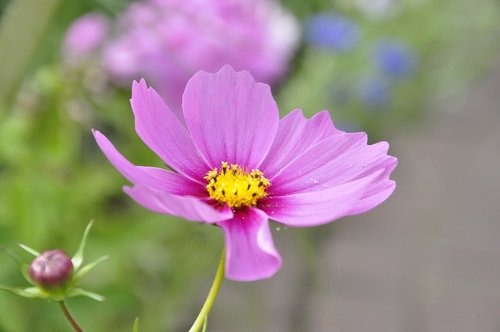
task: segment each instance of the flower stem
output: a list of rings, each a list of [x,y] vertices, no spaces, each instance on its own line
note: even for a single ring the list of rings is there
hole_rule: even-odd
[[[59,305],[64,314],[65,318],[66,318],[73,329],[74,331],[79,332],[83,332],[83,330],[78,324],[72,316],[67,307],[64,301],[58,301]]]
[[[214,303],[220,288],[222,282],[224,278],[225,262],[225,248],[224,246],[221,256],[215,277],[212,285],[208,295],[195,321],[189,331],[190,332],[198,332],[205,326],[206,329],[206,321]]]

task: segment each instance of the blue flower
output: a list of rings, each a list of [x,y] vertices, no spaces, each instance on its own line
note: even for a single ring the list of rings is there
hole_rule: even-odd
[[[330,14],[323,13],[312,16],[305,25],[305,38],[308,43],[314,46],[327,48],[339,52],[343,52],[352,50],[358,42],[360,37],[360,30],[357,24],[348,18],[334,13]]]
[[[413,51],[404,43],[400,41],[391,39],[379,40],[375,47],[374,58],[375,63],[379,70],[386,75],[398,78],[404,78],[410,75],[414,72],[416,65],[416,57]]]

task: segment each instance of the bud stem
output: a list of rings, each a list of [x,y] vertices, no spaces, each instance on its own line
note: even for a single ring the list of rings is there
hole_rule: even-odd
[[[189,331],[190,332],[198,332],[205,326],[206,329],[206,321],[214,303],[219,291],[222,282],[224,278],[225,264],[225,248],[224,246],[221,256],[215,277],[212,285],[208,295],[195,321]]]
[[[83,332],[83,330],[78,324],[72,316],[67,307],[64,301],[58,301],[59,305],[64,314],[65,318],[66,318],[73,329],[74,331],[79,332]]]

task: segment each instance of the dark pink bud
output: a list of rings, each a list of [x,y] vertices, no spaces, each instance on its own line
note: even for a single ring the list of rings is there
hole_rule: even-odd
[[[73,265],[71,259],[61,250],[50,250],[44,252],[34,259],[29,268],[29,274],[33,281],[42,286],[61,286],[66,282],[73,272]]]

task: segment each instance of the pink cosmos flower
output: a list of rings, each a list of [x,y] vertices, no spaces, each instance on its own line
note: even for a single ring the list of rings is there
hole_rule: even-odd
[[[145,77],[152,82],[173,111],[180,110],[182,93],[190,77],[200,70],[215,72],[225,64],[230,64],[238,70],[249,70],[258,80],[271,84],[276,82],[284,75],[299,39],[299,27],[293,17],[282,9],[274,0],[143,0],[132,3],[120,16],[116,36],[109,41],[103,52],[103,66],[115,82],[128,84],[132,80]]]
[[[133,82],[131,104],[135,117],[135,128],[138,135],[172,170],[140,166],[136,166],[123,157],[102,133],[93,131],[98,145],[110,161],[134,186],[124,186],[124,191],[138,203],[154,212],[175,215],[189,220],[217,225],[223,230],[227,249],[225,270],[227,279],[249,281],[271,277],[283,263],[274,245],[269,225],[269,218],[290,227],[301,227],[321,225],[345,216],[363,213],[377,206],[390,196],[396,183],[388,178],[397,164],[397,158],[387,155],[388,147],[387,141],[368,146],[366,133],[346,133],[335,128],[327,111],[321,112],[310,119],[305,118],[300,110],[295,110],[280,120],[278,109],[268,85],[256,82],[247,71],[236,72],[228,65],[215,74],[199,72],[190,79],[183,94],[183,109],[184,123],[180,121],[152,88],[148,88],[144,80]]]
[[[95,13],[91,13],[78,18],[69,28],[64,39],[62,51],[66,59],[70,61],[80,60],[85,58],[92,52],[102,46],[107,35],[109,22],[105,16]]]

